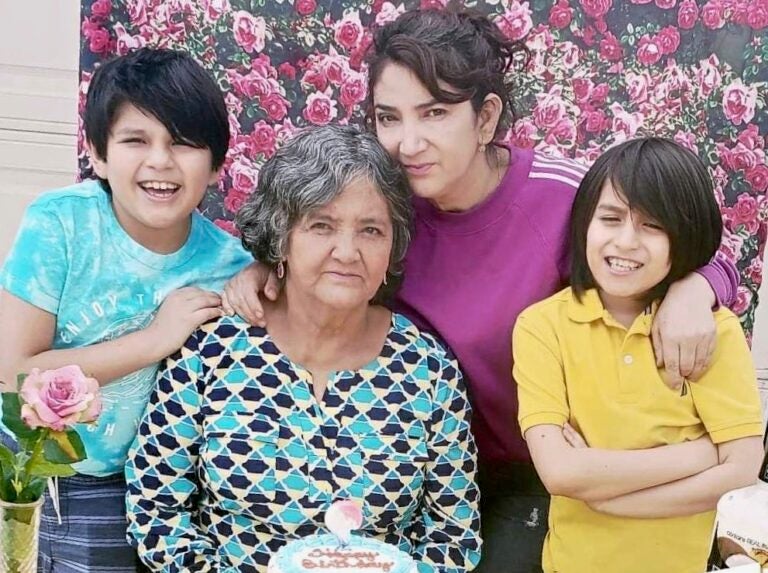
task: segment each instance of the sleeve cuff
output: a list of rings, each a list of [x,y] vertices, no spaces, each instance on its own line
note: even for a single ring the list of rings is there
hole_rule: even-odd
[[[710,432],[710,438],[713,444],[719,444],[738,439],[755,436],[762,437],[763,433],[763,424],[761,419],[759,422],[744,423],[734,426],[721,429],[716,431]]]
[[[568,420],[567,416],[556,412],[543,412],[541,413],[531,414],[521,418],[519,422],[523,437],[525,436],[525,432],[532,427],[539,425],[554,425],[562,427]]]

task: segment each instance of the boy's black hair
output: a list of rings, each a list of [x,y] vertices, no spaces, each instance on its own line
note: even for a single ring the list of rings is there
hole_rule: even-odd
[[[229,124],[223,94],[212,78],[190,55],[180,51],[165,49],[143,48],[108,61],[95,70],[89,86],[84,114],[85,136],[95,154],[101,159],[107,159],[107,142],[118,110],[124,104],[130,104],[160,121],[175,140],[210,150],[212,155],[212,170],[217,170],[223,165],[230,138]],[[108,183],[102,180],[105,187],[109,191]]]
[[[641,212],[657,222],[669,236],[671,268],[666,278],[647,294],[646,302],[664,296],[669,285],[708,263],[712,259],[720,245],[722,230],[721,214],[714,196],[712,181],[703,163],[694,153],[671,140],[655,137],[647,137],[627,141],[610,149],[600,156],[586,174],[580,185],[572,208],[570,233],[571,283],[575,295],[580,298],[587,289],[597,287],[587,262],[586,249],[587,232],[604,185],[608,181],[630,208]]]

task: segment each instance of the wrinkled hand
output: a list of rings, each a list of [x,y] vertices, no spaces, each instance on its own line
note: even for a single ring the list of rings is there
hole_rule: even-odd
[[[181,347],[195,329],[206,321],[222,316],[220,296],[216,293],[195,287],[184,287],[170,292],[161,305],[155,317],[146,330],[151,337],[154,345],[153,349],[162,357],[168,356]]]
[[[664,367],[664,378],[667,385],[676,390],[680,390],[685,379],[696,380],[708,367],[716,346],[716,326],[711,308],[715,301],[714,293],[706,280],[695,272],[671,286],[656,315],[652,328],[652,342],[658,368]]]
[[[256,262],[247,266],[225,284],[222,299],[222,308],[227,315],[237,314],[254,326],[266,327],[266,322],[262,305],[259,295],[260,291],[270,300],[276,300],[280,291],[280,282],[275,273],[270,268],[263,264]]]
[[[567,422],[563,427],[563,436],[569,445],[574,448],[588,448],[589,446],[579,432],[578,432]]]

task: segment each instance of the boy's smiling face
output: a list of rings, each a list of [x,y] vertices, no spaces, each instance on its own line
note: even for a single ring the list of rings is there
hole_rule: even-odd
[[[133,239],[147,248],[160,253],[174,252],[184,244],[188,234],[191,214],[203,198],[208,185],[216,183],[219,172],[212,169],[212,156],[210,150],[193,147],[174,140],[164,125],[154,117],[146,114],[131,104],[123,104],[116,113],[107,144],[106,158],[92,157],[94,169],[98,176],[108,181],[112,191],[113,208],[120,224]]]

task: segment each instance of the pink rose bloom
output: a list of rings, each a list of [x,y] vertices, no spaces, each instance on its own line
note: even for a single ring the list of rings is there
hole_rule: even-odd
[[[680,5],[677,18],[678,26],[682,29],[690,29],[694,27],[699,15],[699,10],[695,0],[683,0]]]
[[[323,69],[328,80],[332,83],[337,85],[341,83],[344,77],[348,74],[349,70],[348,60],[346,57],[338,55],[332,47],[328,56],[327,54],[323,60]]]
[[[737,79],[725,88],[723,94],[723,110],[725,115],[733,124],[738,125],[742,123],[748,123],[753,119],[755,112],[755,106],[757,98],[757,89],[753,86],[747,86],[742,83],[741,79]]]
[[[523,39],[533,27],[533,24],[528,2],[522,3],[516,0],[509,2],[509,8],[502,14],[497,17],[494,21],[497,26],[505,36],[511,40],[515,41]]]
[[[567,1],[560,0],[551,8],[548,20],[550,25],[555,28],[562,29],[568,27],[572,21],[573,13],[573,9],[568,5]]]
[[[631,0],[631,3],[639,5],[642,5],[651,3],[654,0]]]
[[[276,135],[272,126],[263,120],[255,124],[252,132],[249,138],[252,151],[256,154],[260,153],[270,158],[274,153],[276,142]]]
[[[549,130],[544,139],[546,143],[563,147],[569,147],[574,144],[576,137],[576,127],[573,121],[569,117],[564,117],[554,126]]]
[[[739,315],[745,312],[751,303],[751,298],[752,296],[750,292],[746,287],[739,285],[737,289],[737,295],[736,300],[732,306],[731,309],[735,314]]]
[[[561,88],[555,85],[547,94],[536,94],[537,103],[532,114],[534,122],[538,127],[549,128],[554,127],[559,121],[565,117],[567,112],[565,102],[561,96]]]
[[[593,87],[593,82],[588,78],[574,78],[571,83],[576,100],[579,103],[583,103],[589,100]]]
[[[632,113],[627,112],[618,102],[614,102],[609,108],[613,115],[612,129],[615,134],[616,143],[634,137],[638,130],[643,125],[643,119],[642,115],[636,112]]]
[[[295,0],[294,7],[297,13],[302,16],[307,16],[315,11],[317,5],[315,0]]]
[[[742,142],[748,149],[763,149],[765,146],[765,140],[760,136],[758,127],[754,124],[749,124],[746,129],[741,132],[737,137],[737,141]]]
[[[755,193],[764,193],[768,188],[768,168],[764,163],[755,166],[745,172],[745,178],[752,188]]]
[[[592,103],[596,106],[602,106],[606,101],[609,92],[610,86],[606,83],[600,83],[593,88],[591,99]]]
[[[229,172],[232,182],[232,190],[247,196],[256,189],[258,181],[258,171],[249,161],[241,157],[237,157],[233,162]]]
[[[116,22],[113,27],[116,35],[116,51],[118,55],[124,55],[133,50],[143,47],[146,42],[142,37],[130,35],[121,22]]]
[[[706,60],[702,60],[695,76],[698,82],[702,96],[708,96],[722,84],[722,78],[719,69],[720,64],[717,56],[713,54]]]
[[[225,13],[231,10],[229,0],[202,0],[203,8],[205,12],[205,17],[208,22],[215,22]]]
[[[639,74],[631,72],[627,72],[625,78],[628,94],[631,102],[636,103],[645,102],[648,98],[648,87],[650,82],[650,78],[646,72]]]
[[[38,368],[33,368],[22,384],[20,391],[20,396],[24,403],[21,410],[21,418],[32,429],[43,427],[58,431],[65,431],[75,424],[94,422],[100,413],[102,406],[98,382],[93,378],[87,377],[78,366],[71,365],[41,372]]]
[[[676,4],[677,0],[655,0],[655,4],[660,8],[665,9],[669,9],[673,8]]]
[[[733,170],[747,170],[765,162],[764,152],[760,149],[754,150],[749,148],[741,142],[738,142],[729,153],[729,161],[730,165]]]
[[[274,122],[280,121],[288,114],[288,102],[283,96],[276,92],[272,92],[259,100],[259,106],[264,110],[267,115],[268,119]]]
[[[580,0],[580,2],[583,7],[586,14],[591,17],[596,19],[605,16],[612,6],[612,0]]]
[[[376,15],[375,22],[376,26],[382,26],[395,20],[401,14],[405,12],[405,8],[403,4],[396,6],[390,2],[383,2],[381,9]]]
[[[91,5],[91,12],[92,16],[102,19],[106,19],[109,15],[111,11],[112,6],[110,0],[98,0]]]
[[[324,61],[313,55],[309,58],[307,67],[301,80],[303,84],[307,84],[313,87],[318,91],[323,91],[327,88],[329,81],[326,73]]]
[[[560,43],[558,47],[563,56],[562,60],[563,66],[567,69],[573,69],[579,64],[581,55],[579,47],[575,44],[568,41]]]
[[[110,39],[108,31],[103,28],[99,28],[92,31],[89,38],[89,50],[95,54],[107,54],[110,50]]]
[[[337,117],[337,113],[336,102],[329,97],[325,92],[316,92],[309,95],[306,101],[306,105],[302,113],[303,117],[308,121],[316,125],[325,125]]]
[[[513,129],[510,131],[512,143],[517,147],[528,149],[533,148],[535,144],[535,136],[537,132],[537,128],[529,119],[525,118],[515,122]]]
[[[703,24],[708,28],[713,29],[718,29],[724,26],[725,22],[725,12],[724,7],[719,0],[710,0],[701,8],[701,16]]]
[[[639,40],[637,52],[637,58],[640,63],[646,66],[650,66],[657,63],[661,59],[662,53],[661,48],[657,42],[657,36],[651,37],[645,35]]]
[[[668,26],[661,29],[656,36],[657,43],[660,47],[662,54],[666,55],[674,53],[678,48],[680,44],[680,34],[676,27],[672,26]]]
[[[291,63],[287,62],[283,62],[277,67],[279,74],[289,79],[290,80],[294,80],[296,76],[296,69]]]
[[[344,78],[342,82],[339,94],[339,100],[345,107],[349,108],[353,107],[365,99],[367,89],[366,78],[364,74],[357,72],[349,71]]]
[[[148,23],[147,10],[147,0],[134,0],[126,3],[128,15],[132,24],[139,26],[144,25]]]
[[[227,192],[223,202],[225,209],[232,213],[237,213],[246,201],[249,195],[249,193],[236,189],[232,189]]]
[[[735,205],[729,211],[733,223],[735,227],[743,225],[750,235],[757,231],[758,223],[758,204],[756,198],[746,193],[741,193],[738,197]]]
[[[747,10],[746,19],[746,23],[754,30],[759,30],[768,27],[768,3],[764,2],[755,2],[751,4]]]
[[[364,32],[359,16],[358,12],[354,12],[346,15],[343,19],[336,23],[334,27],[335,31],[334,37],[336,42],[348,50],[351,50],[356,47]]]
[[[673,140],[682,146],[685,147],[698,155],[699,152],[694,134],[689,132],[677,131],[673,137]]]
[[[264,49],[266,38],[266,23],[263,17],[255,17],[248,12],[240,10],[235,12],[233,16],[233,26],[235,41],[239,45],[247,52],[251,53],[255,51],[260,52]]]
[[[605,113],[601,110],[596,110],[589,113],[586,117],[585,128],[588,133],[599,133],[606,129],[610,124]]]
[[[620,61],[623,57],[623,49],[618,39],[613,34],[609,32],[603,38],[600,42],[599,48],[601,57],[602,57],[609,61]]]

